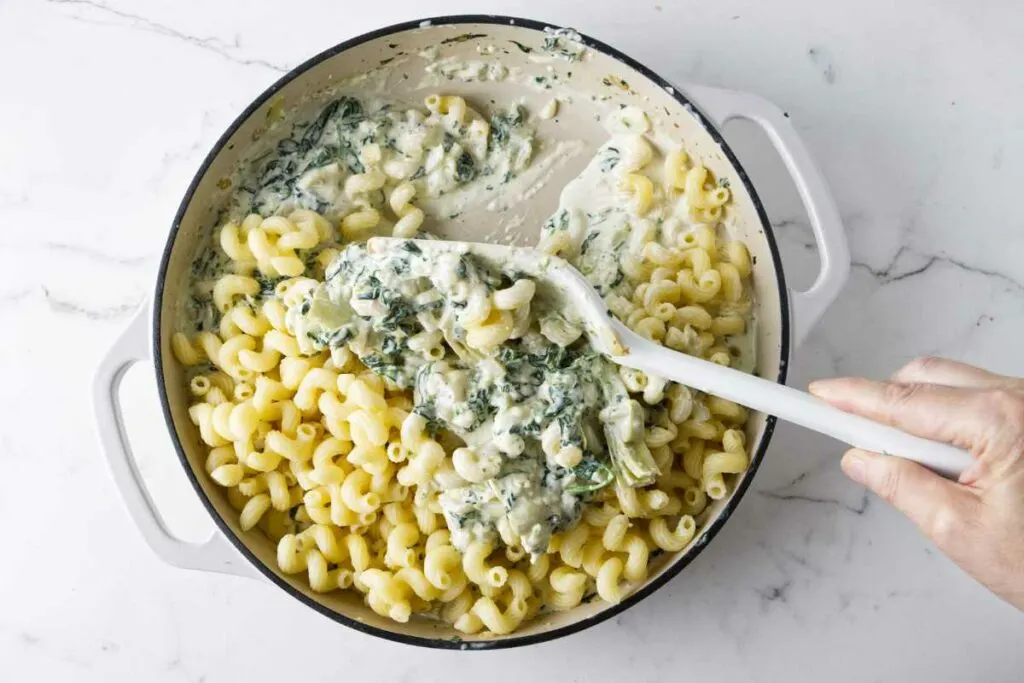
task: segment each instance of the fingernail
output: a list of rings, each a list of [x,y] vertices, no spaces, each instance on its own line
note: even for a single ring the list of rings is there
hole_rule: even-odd
[[[964,485],[971,486],[975,484],[984,476],[986,465],[981,461],[976,461],[962,472],[958,478],[958,482]]]
[[[831,390],[832,382],[828,380],[817,380],[811,382],[808,387],[809,392],[814,395],[823,398],[827,396]]]
[[[846,475],[856,482],[863,485],[866,481],[866,475],[867,461],[863,456],[855,452],[849,452],[842,458],[841,465],[842,469]]]

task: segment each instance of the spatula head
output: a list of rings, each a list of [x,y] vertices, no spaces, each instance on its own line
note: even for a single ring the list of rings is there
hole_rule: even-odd
[[[424,254],[434,255],[471,253],[497,269],[521,273],[536,281],[538,295],[568,320],[580,326],[595,350],[610,357],[626,355],[627,351],[620,339],[620,334],[604,301],[579,271],[563,259],[532,248],[512,247],[497,244],[440,240],[408,240],[400,238],[374,237],[366,245],[371,254],[380,254],[400,247],[403,243],[412,241]]]

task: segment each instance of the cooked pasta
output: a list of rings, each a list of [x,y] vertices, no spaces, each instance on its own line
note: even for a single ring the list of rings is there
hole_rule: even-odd
[[[483,115],[465,98],[440,94],[425,98],[424,109],[384,108],[377,112],[348,96],[332,102],[318,146],[351,149],[350,165],[296,160],[303,172],[289,184],[271,178],[251,197],[251,207],[221,224],[196,270],[193,319],[170,339],[170,351],[186,370],[191,418],[206,449],[205,471],[226,493],[243,531],[258,530],[276,541],[278,566],[319,592],[358,591],[373,611],[400,622],[428,610],[463,633],[509,634],[539,611],[572,609],[591,595],[615,604],[646,579],[652,554],[683,552],[698,538],[709,502],[727,496],[733,480],[749,463],[743,430],[749,414],[741,406],[638,371],[616,367],[589,349],[583,329],[539,297],[536,281],[461,254],[432,263],[412,243],[386,254],[371,254],[362,241],[377,233],[412,238],[441,217],[426,214],[427,200],[468,186],[487,174],[514,175],[528,166],[534,137],[521,107]],[[729,212],[729,187],[680,147],[662,153],[648,138],[649,121],[642,111],[626,107],[614,118],[614,137],[563,195],[563,204],[544,228],[540,247],[569,258],[604,296],[611,313],[652,341],[727,365],[746,362],[736,341],[749,333],[752,259],[743,243],[726,239],[716,223]],[[583,195],[599,205],[580,209]]]

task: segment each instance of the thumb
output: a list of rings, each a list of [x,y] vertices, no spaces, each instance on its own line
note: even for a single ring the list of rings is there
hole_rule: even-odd
[[[864,485],[896,508],[912,521],[941,548],[952,538],[974,514],[978,499],[971,491],[956,483],[947,480],[916,463],[896,456],[884,455],[853,448],[845,454],[842,460],[842,470],[853,480]]]

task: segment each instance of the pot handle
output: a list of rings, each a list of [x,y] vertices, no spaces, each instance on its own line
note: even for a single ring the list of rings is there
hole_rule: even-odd
[[[733,118],[749,120],[760,126],[783,161],[799,193],[815,237],[821,265],[819,274],[810,288],[804,292],[791,291],[794,346],[800,345],[827,309],[836,299],[850,273],[850,253],[841,217],[823,175],[785,113],[774,104],[758,96],[722,89],[700,86],[688,86],[684,90],[693,97],[700,109],[720,128]]]
[[[146,488],[138,469],[125,431],[118,389],[127,369],[137,362],[150,360],[149,337],[150,305],[144,304],[99,364],[93,380],[93,404],[99,441],[115,483],[132,518],[150,548],[165,562],[178,567],[254,577],[260,575],[230,544],[218,529],[205,543],[183,542],[168,531]]]

